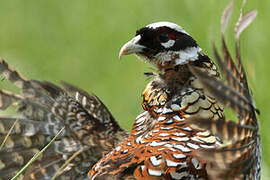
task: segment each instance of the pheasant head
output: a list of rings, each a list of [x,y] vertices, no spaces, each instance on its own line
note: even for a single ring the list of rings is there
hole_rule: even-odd
[[[160,70],[170,67],[175,67],[181,65],[187,64],[192,61],[196,61],[198,59],[201,49],[196,42],[183,28],[176,24],[169,22],[159,22],[150,24],[136,31],[135,37],[126,43],[121,49],[119,55],[119,59],[124,55],[132,54],[134,53],[138,56],[144,59],[155,66]]]

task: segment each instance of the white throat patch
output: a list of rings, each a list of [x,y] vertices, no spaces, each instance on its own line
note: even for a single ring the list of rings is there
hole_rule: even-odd
[[[177,60],[176,58],[175,61],[175,65],[178,65],[187,64],[188,62],[197,60],[200,52],[201,50],[202,49],[198,46],[199,47],[191,47],[184,49],[186,50],[176,51],[171,51],[158,53],[155,57],[156,60],[160,62],[157,63],[164,64],[172,60],[172,57],[178,56]]]
[[[175,63],[176,65],[185,64],[191,61],[194,61],[198,59],[199,53],[202,49],[198,46],[196,47],[191,47],[184,49],[186,50],[182,50],[176,53],[180,54],[179,55],[179,57],[180,58],[176,59]]]

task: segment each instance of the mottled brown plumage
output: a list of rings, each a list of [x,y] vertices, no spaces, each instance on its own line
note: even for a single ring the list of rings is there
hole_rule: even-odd
[[[9,179],[32,158],[32,156],[40,150],[57,134],[60,129],[64,127],[64,131],[42,156],[42,157],[31,166],[21,178],[34,180],[37,179],[51,179],[62,165],[75,153],[80,152],[59,174],[58,179],[87,179],[87,172],[91,166],[103,156],[103,154],[109,151],[125,138],[129,133],[120,128],[109,111],[99,99],[95,95],[91,95],[80,89],[66,83],[62,83],[65,90],[51,83],[25,79],[15,71],[2,59],[0,59],[0,73],[18,87],[22,92],[18,95],[2,90],[0,92],[0,108],[4,110],[11,106],[17,107],[17,115],[13,117],[0,117],[0,137],[2,142],[14,121],[18,120],[11,134],[8,138],[3,149],[0,152],[0,179],[4,180]]]
[[[94,179],[105,179],[109,177],[112,179],[126,179],[126,175],[133,176],[137,179],[170,179],[174,178],[179,180],[179,177],[200,179],[207,176],[205,169],[205,162],[199,162],[195,156],[198,148],[213,148],[217,146],[221,143],[217,138],[204,129],[200,130],[187,124],[186,117],[207,118],[212,120],[223,119],[223,108],[217,103],[215,99],[210,96],[206,95],[200,87],[196,86],[196,80],[192,78],[182,84],[176,81],[169,85],[159,76],[149,83],[143,93],[144,98],[143,103],[144,111],[137,117],[133,126],[131,134],[123,143],[110,153],[105,156],[94,168],[91,173]],[[201,62],[205,67],[209,66],[209,70],[217,75],[216,69],[211,62]]]
[[[147,73],[154,78],[146,87],[143,92],[142,113],[135,119],[131,134],[121,129],[107,108],[98,97],[64,82],[61,87],[46,81],[28,80],[20,75],[7,64],[4,60],[0,58],[0,73],[20,89],[20,93],[16,94],[0,89],[0,109],[5,110],[11,106],[16,106],[17,112],[15,116],[0,116],[0,141],[4,140],[13,124],[14,128],[6,140],[4,148],[0,150],[0,180],[10,179],[17,172],[41,149],[64,127],[64,131],[32,166],[19,178],[33,180],[50,179],[57,173],[57,179],[61,180],[74,179],[88,179],[87,172],[91,169],[89,173],[90,179],[101,180],[136,180],[207,179],[260,179],[261,153],[259,127],[256,115],[257,110],[254,104],[252,96],[249,90],[245,71],[241,62],[239,39],[241,32],[252,22],[256,15],[256,10],[242,16],[242,9],[235,33],[236,45],[236,56],[237,64],[235,64],[226,45],[224,34],[232,9],[232,3],[226,9],[222,18],[222,48],[223,56],[221,58],[214,45],[214,54],[225,82],[220,80],[220,75],[214,63],[203,53],[195,40],[184,30],[178,25],[167,22],[154,23],[142,28],[136,32],[136,36],[122,47],[119,57],[134,53],[143,58],[157,68],[158,73]],[[223,105],[230,107],[237,114],[238,120],[234,121],[226,119],[224,112]]]

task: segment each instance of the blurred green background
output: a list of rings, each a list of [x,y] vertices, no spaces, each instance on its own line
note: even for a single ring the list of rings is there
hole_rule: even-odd
[[[62,80],[78,86],[99,96],[111,111],[122,127],[130,130],[134,119],[141,111],[141,93],[147,82],[146,77],[143,76],[143,72],[152,71],[151,66],[139,60],[134,56],[125,57],[120,62],[117,56],[122,45],[135,35],[137,29],[150,23],[158,21],[172,21],[184,27],[198,42],[206,54],[213,58],[211,43],[214,41],[220,44],[220,17],[223,10],[229,1],[207,0],[155,0],[151,1],[139,0],[134,1],[86,0],[69,1],[65,0],[30,0],[26,1],[18,0],[0,0],[0,55],[13,67],[28,78],[51,81],[57,83]],[[270,137],[269,133],[270,127],[270,92],[270,64],[269,60],[270,36],[269,30],[270,0],[251,1],[247,3],[245,10],[258,9],[259,13],[257,19],[247,31],[243,34],[241,39],[244,62],[255,98],[257,106],[261,111],[260,119],[263,147],[264,179],[268,179],[267,168],[270,164]],[[233,27],[238,15],[241,2],[237,1],[234,8],[234,14],[227,33],[227,40],[233,50]],[[1,81],[0,85],[2,88],[15,89],[7,81]]]

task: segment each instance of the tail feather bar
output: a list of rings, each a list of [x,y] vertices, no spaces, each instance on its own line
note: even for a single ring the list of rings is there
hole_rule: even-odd
[[[236,57],[237,63],[236,66],[230,54],[225,41],[224,35],[232,10],[232,2],[228,5],[223,14],[221,22],[222,36],[221,35],[222,44],[223,60],[220,56],[214,45],[213,48],[215,57],[223,74],[225,83],[207,74],[206,72],[199,68],[191,65],[189,66],[191,71],[201,83],[206,90],[221,103],[233,109],[238,114],[238,121],[220,120],[215,121],[207,119],[189,119],[189,122],[194,124],[200,127],[209,129],[213,134],[221,138],[224,142],[221,146],[210,150],[199,150],[198,154],[198,158],[204,160],[209,164],[207,168],[210,179],[260,179],[261,154],[259,126],[258,121],[256,116],[256,112],[259,113],[254,104],[252,94],[250,93],[245,72],[241,60],[239,37],[244,30],[251,24],[257,15],[257,11],[253,10],[243,15],[242,13],[245,2],[245,0],[240,11],[240,16],[236,25],[235,30]]]

